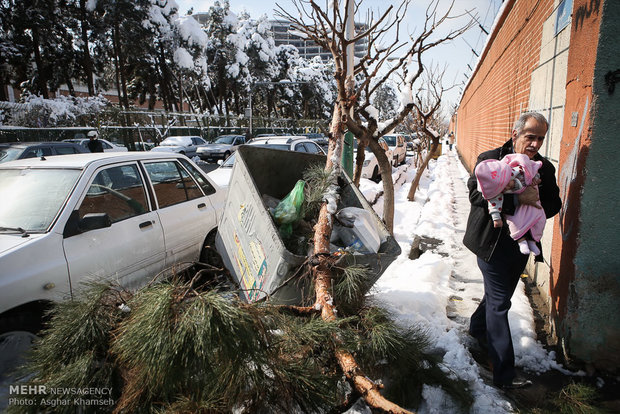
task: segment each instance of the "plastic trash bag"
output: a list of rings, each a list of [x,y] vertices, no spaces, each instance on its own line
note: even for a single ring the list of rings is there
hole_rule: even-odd
[[[332,232],[332,242],[335,236],[340,239],[346,247],[363,254],[373,253],[377,253],[381,244],[381,239],[373,217],[371,213],[363,209],[354,207],[346,207],[336,213],[337,224]]]
[[[301,180],[298,180],[293,189],[271,212],[272,215],[275,221],[279,226],[279,230],[282,237],[290,237],[292,233],[292,224],[299,220],[303,216],[302,207],[304,199],[304,193],[305,181]]]

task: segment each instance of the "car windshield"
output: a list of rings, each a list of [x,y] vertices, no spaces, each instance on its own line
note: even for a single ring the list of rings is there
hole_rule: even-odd
[[[267,148],[285,150],[290,150],[290,145],[286,144],[255,144],[252,146],[255,146]]]
[[[387,142],[388,146],[396,146],[396,136],[392,135],[386,135],[383,137],[386,142]]]
[[[218,137],[215,143],[220,144],[228,144],[228,145],[232,144],[236,136],[232,135],[226,135]]]
[[[24,150],[23,148],[4,147],[0,147],[0,163],[2,163],[17,159],[19,156]]]
[[[191,143],[191,139],[187,137],[168,137],[160,143],[160,146],[183,146],[188,145]]]
[[[0,205],[0,227],[21,228],[30,232],[39,232],[47,230],[58,214],[65,201],[68,197],[82,170],[74,169],[0,169],[0,197],[3,201]]]
[[[232,168],[234,164],[235,160],[235,155],[234,153],[228,157],[221,165],[220,167],[223,168]]]

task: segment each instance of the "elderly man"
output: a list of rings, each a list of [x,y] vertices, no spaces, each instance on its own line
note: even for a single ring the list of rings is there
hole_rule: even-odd
[[[468,181],[471,209],[463,242],[466,247],[476,254],[478,265],[483,275],[484,285],[484,295],[478,307],[471,317],[469,333],[482,345],[487,348],[493,368],[493,381],[496,386],[504,388],[518,388],[532,384],[527,380],[516,377],[514,362],[514,353],[508,318],[508,311],[511,306],[511,298],[529,257],[520,252],[517,242],[511,238],[504,219],[504,227],[495,228],[487,207],[487,202],[477,188],[476,178],[473,174]],[[548,123],[544,116],[535,112],[528,112],[521,115],[512,132],[512,138],[501,147],[480,154],[476,163],[489,159],[502,159],[506,154],[517,153],[525,154],[531,159],[540,160],[543,164],[539,171],[541,182],[538,186],[538,190],[532,186],[519,195],[507,194],[504,199],[503,214],[512,215],[516,205],[521,204],[535,205],[539,199],[547,219],[560,212],[561,202],[553,165],[545,158],[538,154],[548,129]],[[536,261],[542,261],[542,253],[536,257]]]

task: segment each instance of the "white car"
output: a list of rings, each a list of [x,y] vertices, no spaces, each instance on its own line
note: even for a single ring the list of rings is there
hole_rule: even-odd
[[[252,139],[247,145],[267,147],[268,148],[302,152],[306,152],[325,155],[325,151],[317,143],[310,139],[304,137],[294,136],[271,136]],[[235,154],[232,154],[216,169],[207,174],[217,185],[223,188],[228,187],[235,159]]]
[[[128,288],[140,287],[169,266],[205,259],[203,246],[213,240],[224,203],[224,192],[213,184],[196,165],[184,156],[171,153],[129,152],[125,153],[94,153],[56,156],[45,159],[33,158],[8,162],[0,165],[0,254],[0,368],[6,369],[18,353],[15,344],[30,343],[41,326],[42,311],[52,302],[72,298],[85,280],[113,280]]]
[[[377,182],[381,179],[379,166],[376,157],[369,147],[365,147],[365,158],[362,166],[362,170],[361,177],[372,180]],[[389,161],[391,165],[393,165],[392,156],[392,152],[389,148],[386,142],[383,138],[379,138],[378,143],[384,150]],[[354,150],[357,151],[357,140],[355,140],[354,146]],[[354,158],[355,160],[355,153]]]
[[[98,138],[101,143],[103,147],[104,152],[126,152],[128,151],[127,147],[120,145],[114,143],[104,139]],[[76,143],[80,145],[85,148],[89,153],[90,151],[88,147],[89,138],[73,138],[71,139],[64,139],[63,142],[71,142]]]
[[[214,143],[209,143],[197,149],[197,155],[203,160],[210,161],[225,160],[241,145],[245,144],[245,136],[241,135],[222,135],[217,137]]]
[[[190,158],[192,158],[197,155],[197,150],[200,146],[208,144],[204,139],[198,136],[169,136],[158,145],[150,150],[152,152],[172,152],[182,154]]]
[[[389,148],[392,152],[393,165],[396,166],[400,165],[404,163],[406,159],[406,152],[407,150],[405,137],[401,134],[390,134],[388,135],[384,135],[383,138],[386,142]]]

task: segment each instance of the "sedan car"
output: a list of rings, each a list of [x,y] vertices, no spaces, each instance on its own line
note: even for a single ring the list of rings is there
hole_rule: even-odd
[[[312,140],[297,136],[271,136],[267,137],[255,138],[246,145],[257,146],[292,151],[303,152],[307,152],[324,155],[325,153],[321,147]],[[217,185],[223,188],[228,187],[235,159],[235,154],[232,154],[216,169],[207,174]]]
[[[406,152],[407,150],[405,137],[401,134],[390,134],[388,135],[384,135],[383,138],[392,152],[393,162],[394,166],[400,165],[404,163],[406,159]]]
[[[30,341],[41,326],[41,316],[48,303],[73,297],[86,280],[113,281],[131,289],[143,285],[163,270],[173,265],[181,267],[190,262],[205,258],[203,246],[213,240],[224,203],[223,192],[207,178],[197,166],[183,155],[170,153],[130,152],[126,153],[92,153],[12,161],[0,165],[0,258],[0,368],[9,366],[16,353],[11,345]]]
[[[158,145],[150,150],[152,152],[172,152],[185,155],[190,158],[192,158],[197,155],[197,148],[208,143],[202,138],[198,136],[169,136]]]
[[[119,145],[112,142],[104,139],[98,138],[102,145],[105,152],[126,152],[129,150],[125,146]],[[88,153],[89,151],[88,146],[89,138],[74,138],[70,139],[66,139],[62,142],[72,142],[80,145],[85,148]]]
[[[362,172],[361,177],[369,179],[377,182],[381,180],[380,169],[376,157],[369,147],[365,147],[365,159],[362,166]],[[389,161],[392,165],[392,152],[386,142],[383,138],[379,138],[378,143],[384,150]],[[354,147],[357,152],[357,140],[355,140]]]
[[[2,163],[18,159],[37,158],[57,155],[76,154],[90,152],[79,144],[64,142],[57,142],[17,142],[0,144],[0,163]]]
[[[197,149],[197,155],[203,160],[210,161],[225,160],[241,145],[245,144],[245,136],[241,135],[221,135],[216,138],[215,142],[204,145]]]

